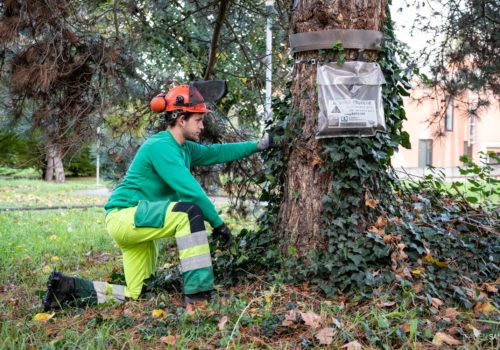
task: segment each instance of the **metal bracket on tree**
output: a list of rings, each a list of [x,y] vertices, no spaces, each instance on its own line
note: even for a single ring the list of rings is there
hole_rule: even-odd
[[[290,46],[292,50],[292,53],[323,49],[331,49],[337,41],[341,41],[343,48],[348,49],[371,50],[381,50],[381,46],[383,38],[383,33],[379,31],[371,30],[334,29],[330,30],[298,33],[290,35]]]

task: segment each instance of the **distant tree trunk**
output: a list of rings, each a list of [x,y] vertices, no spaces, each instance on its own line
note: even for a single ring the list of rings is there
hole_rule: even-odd
[[[50,143],[47,147],[46,158],[46,163],[47,165],[45,173],[45,180],[48,181],[64,182],[65,178],[64,169],[62,159],[62,150],[60,146],[54,143]]]
[[[287,154],[288,163],[285,182],[285,191],[280,209],[277,233],[281,235],[281,248],[286,253],[293,246],[298,256],[304,256],[311,250],[324,248],[325,238],[321,235],[322,197],[327,193],[331,178],[331,174],[322,170],[322,159],[319,153],[318,142],[315,138],[318,110],[318,102],[316,88],[316,65],[299,63],[294,65],[292,88],[292,109],[289,128],[300,130],[300,135],[294,141],[294,146],[288,149]],[[338,29],[355,29],[382,30],[387,0],[328,1],[324,0],[294,0],[295,6],[291,16],[290,29],[292,33]],[[321,59],[325,56],[317,51],[306,51],[295,54],[295,60]],[[347,60],[356,58],[357,51],[346,50]],[[370,59],[376,58],[376,53],[367,52],[364,57]]]

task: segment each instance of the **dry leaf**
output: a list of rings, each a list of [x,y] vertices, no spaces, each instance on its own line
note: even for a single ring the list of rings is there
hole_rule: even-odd
[[[52,241],[58,240],[57,239],[57,235],[52,235],[48,238]]]
[[[282,323],[283,326],[289,326],[295,323],[297,318],[298,314],[299,313],[294,310],[289,310],[289,311],[285,316],[285,318]]]
[[[443,305],[443,301],[437,298],[432,298],[432,306],[433,306],[438,309],[439,307]]]
[[[456,308],[446,308],[443,312],[443,316],[452,320],[455,320],[459,313]]]
[[[322,317],[317,314],[311,311],[304,313],[300,313],[300,314],[306,325],[307,325],[313,328],[318,328],[320,325],[322,321]]]
[[[353,341],[341,347],[342,348],[346,348],[348,350],[360,350],[362,349],[362,345],[358,342],[357,341]]]
[[[415,269],[411,271],[412,274],[416,276],[417,276],[421,275],[422,271],[421,269]]]
[[[390,235],[385,235],[383,238],[384,242],[387,243],[391,243],[393,241],[393,237]]]
[[[265,295],[264,298],[267,303],[271,303],[272,299],[270,295]]]
[[[396,302],[392,301],[389,301],[385,302],[381,302],[377,303],[377,307],[390,307],[396,304]]]
[[[374,199],[366,199],[365,201],[365,205],[374,209],[374,207],[375,209],[378,203],[378,201]]]
[[[54,317],[55,313],[50,313],[52,314],[46,313],[38,313],[33,317],[33,321],[45,322],[49,320]]]
[[[56,262],[60,260],[61,259],[57,256],[52,256],[51,259],[52,262]]]
[[[374,226],[370,226],[368,229],[368,233],[369,232],[379,235],[384,235],[385,233],[385,229],[383,228],[378,229],[378,228]]]
[[[229,320],[228,316],[223,316],[220,320],[218,324],[218,327],[219,331],[223,331],[225,326],[225,325]]]
[[[152,317],[155,318],[159,318],[165,315],[166,312],[164,310],[160,309],[154,309],[152,312]]]
[[[414,292],[418,294],[419,293],[423,290],[423,283],[420,282],[413,285]]]
[[[445,333],[441,332],[437,332],[434,337],[432,342],[434,345],[439,346],[443,345],[443,343],[445,343],[449,345],[458,345],[462,343],[460,341]]]
[[[173,346],[176,344],[176,336],[172,335],[168,335],[170,336],[162,336],[160,339],[161,342],[165,344],[167,344]]]
[[[186,307],[186,312],[188,315],[192,315],[194,314],[195,306],[192,304],[187,304]]]
[[[333,340],[334,332],[333,328],[327,327],[325,328],[324,328],[317,333],[315,337],[319,340],[320,344],[326,345],[330,345],[331,344]]]
[[[479,302],[475,304],[474,311],[486,315],[493,312],[497,312],[498,311],[492,304],[488,302],[482,303],[483,302]]]
[[[402,329],[405,333],[409,333],[410,331],[410,325],[409,323],[405,323],[402,325]]]
[[[378,217],[374,225],[375,227],[380,228],[381,228],[387,225],[388,221],[388,219],[383,215]]]
[[[494,284],[484,284],[484,288],[487,289],[485,290],[491,293],[497,293],[498,291],[498,290]]]
[[[472,330],[472,331],[474,335],[474,337],[479,338],[481,334],[481,331],[475,328],[473,325],[469,324],[467,326],[468,329]]]
[[[337,328],[342,329],[343,325],[342,322],[341,322],[335,318],[333,318],[333,322]]]

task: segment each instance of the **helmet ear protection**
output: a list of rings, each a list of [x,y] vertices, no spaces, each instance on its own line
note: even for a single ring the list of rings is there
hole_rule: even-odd
[[[157,113],[159,113],[165,111],[167,106],[167,102],[165,99],[165,93],[161,93],[159,94],[151,100],[150,105],[151,110]]]
[[[213,112],[209,109],[208,109],[205,103],[217,101],[225,95],[227,91],[227,82],[222,80],[215,80],[211,81],[193,81],[188,84],[190,85],[181,85],[175,86],[167,93],[160,93],[151,100],[150,104],[151,110],[158,113],[163,112],[169,112],[178,111],[196,113],[200,113]]]

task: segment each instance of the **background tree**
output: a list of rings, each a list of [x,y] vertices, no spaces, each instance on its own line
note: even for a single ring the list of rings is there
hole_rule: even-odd
[[[488,107],[491,103],[499,98],[500,42],[499,36],[500,30],[500,6],[497,0],[469,0],[421,1],[407,0],[405,5],[419,14],[410,28],[415,36],[424,31],[429,37],[424,48],[413,59],[413,64],[425,85],[435,87],[435,96],[443,96],[439,99],[439,112],[429,118],[428,123],[439,126],[436,136],[444,136],[444,120],[448,106],[453,100],[458,101],[468,109],[470,114],[480,118],[478,111]]]
[[[99,111],[103,110],[106,104],[112,103],[112,95],[106,95],[113,83],[119,84],[117,66],[126,67],[129,63],[124,60],[125,48],[120,41],[118,23],[113,36],[106,36],[95,30],[99,15],[93,12],[96,8],[94,3],[69,2],[65,0],[29,1],[6,1],[2,3],[0,18],[0,36],[2,64],[1,76],[7,79],[12,103],[9,110],[15,122],[28,115],[33,128],[41,130],[44,140],[45,180],[65,181],[63,159],[67,153],[77,151],[94,136],[100,117]]]

